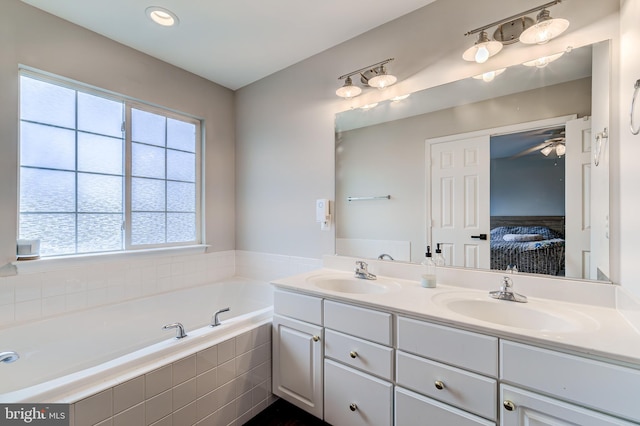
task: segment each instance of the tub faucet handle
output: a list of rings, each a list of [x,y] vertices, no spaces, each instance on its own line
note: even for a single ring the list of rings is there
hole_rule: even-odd
[[[163,326],[163,329],[167,330],[168,329],[176,328],[176,339],[180,339],[186,337],[187,335],[185,332],[184,327],[181,323],[178,322],[169,324]]]
[[[228,307],[226,308],[224,308],[217,311],[212,318],[211,324],[210,325],[211,327],[215,327],[221,325],[221,323],[219,319],[219,315],[222,313],[230,311],[230,308]]]

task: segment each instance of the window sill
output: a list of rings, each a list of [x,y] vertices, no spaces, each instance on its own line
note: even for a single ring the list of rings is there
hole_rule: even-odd
[[[0,268],[0,276],[5,276],[21,274],[44,272],[89,265],[93,263],[108,262],[126,260],[178,255],[180,256],[202,254],[207,252],[210,246],[205,244],[196,245],[146,249],[81,255],[50,257],[31,260],[15,261]]]

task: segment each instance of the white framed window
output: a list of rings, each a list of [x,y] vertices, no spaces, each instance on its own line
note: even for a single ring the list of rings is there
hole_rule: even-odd
[[[23,70],[20,76],[20,142],[19,239],[41,239],[41,256],[67,255],[200,244],[201,121],[195,118],[90,88]]]

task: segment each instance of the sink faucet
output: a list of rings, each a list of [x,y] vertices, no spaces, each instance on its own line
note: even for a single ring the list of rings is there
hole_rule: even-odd
[[[511,278],[504,275],[502,285],[498,291],[493,291],[489,292],[490,296],[496,299],[524,303],[528,302],[526,296],[521,295],[517,293],[513,292],[513,282]]]
[[[163,326],[163,329],[167,330],[168,329],[176,328],[176,339],[181,339],[187,336],[185,332],[184,327],[181,323],[177,322],[176,323],[168,324]]]
[[[362,261],[356,261],[355,276],[357,278],[371,280],[375,280],[377,277],[373,274],[367,271],[368,264],[366,262]]]
[[[385,257],[392,261],[395,259],[390,255],[385,253],[378,256],[378,260],[384,260]]]
[[[221,323],[219,319],[219,316],[221,313],[230,311],[230,309],[229,307],[218,310],[217,313],[216,311],[213,317],[210,325],[211,327],[215,327],[221,325]]]

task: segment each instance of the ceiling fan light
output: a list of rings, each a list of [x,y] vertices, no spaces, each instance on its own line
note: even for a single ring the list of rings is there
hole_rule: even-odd
[[[490,82],[494,80],[496,76],[497,76],[503,73],[506,69],[507,68],[503,68],[497,70],[486,72],[482,74],[474,76],[472,77],[475,79],[483,80],[485,82]]]
[[[540,151],[544,156],[548,156],[553,150],[553,147],[550,145],[545,147]]]
[[[475,44],[463,53],[463,59],[470,62],[484,63],[491,57],[495,55],[501,51],[503,47],[502,43],[494,40],[489,40],[486,31],[481,31],[478,39]]]
[[[545,67],[550,63],[560,58],[564,53],[565,52],[561,52],[559,53],[547,56],[544,56],[531,61],[524,62],[523,65],[531,67],[543,68]]]
[[[555,147],[556,151],[556,153],[559,157],[564,155],[566,152],[566,147],[564,144],[560,143]]]
[[[410,92],[409,94],[399,95],[394,97],[390,99],[393,102],[398,102],[402,100],[406,99],[410,96]]]
[[[336,90],[336,95],[343,98],[348,99],[359,95],[363,91],[360,87],[353,85],[351,77],[347,77],[343,86]]]
[[[569,26],[569,21],[562,18],[551,18],[548,10],[544,9],[537,15],[537,23],[524,31],[519,37],[519,41],[525,44],[543,44],[563,33]]]
[[[376,101],[375,103],[367,104],[360,107],[361,109],[365,110],[369,110],[376,107],[378,104]]]

